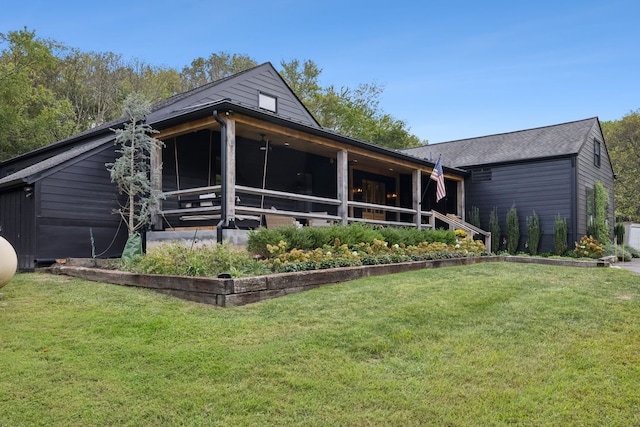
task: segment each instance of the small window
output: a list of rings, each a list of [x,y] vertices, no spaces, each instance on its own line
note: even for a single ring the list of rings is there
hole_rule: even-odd
[[[601,143],[597,140],[594,139],[594,164],[596,167],[600,167],[601,163]]]
[[[273,112],[277,112],[277,98],[273,96],[265,94],[266,93],[259,92],[259,97],[258,101],[259,108],[267,110]]]

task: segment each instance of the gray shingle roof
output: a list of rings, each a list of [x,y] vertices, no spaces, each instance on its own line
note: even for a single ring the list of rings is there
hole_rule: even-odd
[[[27,182],[36,175],[46,171],[91,150],[103,145],[111,140],[115,140],[115,135],[111,134],[85,143],[71,148],[59,154],[39,162],[31,166],[22,169],[1,179],[0,180],[0,187],[12,184],[18,182]]]
[[[434,144],[403,150],[404,153],[421,158],[434,161],[441,155],[443,165],[463,168],[473,166],[520,161],[577,154],[587,139],[594,126],[598,126],[598,118],[590,118],[583,120],[519,131]]]

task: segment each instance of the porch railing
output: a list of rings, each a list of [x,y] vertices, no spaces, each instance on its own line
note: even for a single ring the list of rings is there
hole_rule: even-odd
[[[463,221],[458,217],[451,215],[444,215],[436,211],[432,211],[432,215],[430,219],[432,228],[435,228],[435,221],[436,219],[446,223],[450,230],[461,229],[473,236],[480,234],[484,237],[484,244],[487,252],[491,252],[491,233],[487,231],[483,230]]]
[[[197,203],[185,203],[185,206],[175,209],[159,210],[159,216],[203,217],[201,216],[219,217],[221,208],[218,204],[221,186],[217,185],[165,192],[163,196],[167,200],[174,198],[180,199],[186,196],[198,196]],[[324,220],[332,222],[341,222],[344,218],[324,212],[307,212],[292,210],[275,209],[243,205],[241,196],[235,206],[236,215],[276,215],[299,218]],[[342,202],[338,199],[285,192],[238,185],[235,189],[237,195],[247,194],[292,201],[307,202],[328,206],[339,206]],[[469,224],[454,216],[441,214],[435,211],[420,211],[420,218],[428,217],[427,223],[419,225],[425,228],[435,228],[436,219],[441,221],[448,225],[451,230],[461,229],[472,235],[480,234],[484,237],[484,241],[487,251],[491,251],[491,233],[480,229]],[[351,208],[372,210],[386,213],[409,214],[413,219],[418,212],[414,209],[352,201],[348,201],[348,212],[353,212]],[[346,218],[346,222],[361,222],[389,226],[400,226],[417,227],[416,221],[391,221],[378,219],[360,218],[351,215]]]
[[[329,214],[325,212],[309,212],[281,209],[276,210],[262,207],[248,206],[242,203],[242,195],[253,195],[291,201],[308,202],[326,206],[339,206],[342,202],[338,199],[285,192],[238,185],[235,189],[238,200],[235,206],[236,215],[277,215],[308,219],[316,219],[336,222],[340,222],[344,219],[337,215]],[[166,192],[162,194],[165,200],[170,200],[174,198],[180,199],[186,196],[200,196],[196,201],[185,203],[182,207],[171,209],[162,209],[158,212],[161,217],[177,216],[186,217],[192,215],[200,217],[204,215],[220,216],[219,194],[221,190],[221,185],[214,186],[200,187]],[[349,201],[347,207],[377,210],[384,212],[403,213],[415,215],[417,210],[385,205],[381,205]],[[363,222],[382,225],[395,226],[416,226],[414,221],[391,221],[359,218],[352,216],[347,216],[346,222]],[[432,213],[424,210],[420,215],[429,217]],[[421,226],[427,228],[431,225],[426,223]],[[202,206],[203,201],[208,202],[206,206]]]

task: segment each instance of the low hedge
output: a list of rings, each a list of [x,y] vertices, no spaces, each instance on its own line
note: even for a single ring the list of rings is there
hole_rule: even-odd
[[[264,258],[271,257],[267,245],[277,246],[281,240],[286,242],[289,249],[313,250],[328,245],[347,245],[350,249],[360,244],[373,244],[375,240],[384,241],[389,245],[417,245],[423,242],[430,243],[438,242],[453,245],[457,242],[454,231],[440,229],[436,230],[409,228],[405,227],[399,228],[372,226],[364,224],[355,223],[347,225],[334,225],[327,227],[284,227],[272,229],[263,228],[249,232],[248,251]]]

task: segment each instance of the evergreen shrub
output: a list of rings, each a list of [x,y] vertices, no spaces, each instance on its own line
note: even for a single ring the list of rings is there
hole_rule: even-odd
[[[529,251],[531,255],[537,255],[540,241],[542,235],[542,231],[538,215],[536,213],[534,209],[532,216],[526,218],[527,224],[527,240]]]
[[[507,249],[508,253],[513,255],[516,254],[518,248],[520,236],[519,226],[519,222],[515,205],[513,205],[510,209],[507,214],[506,220],[507,236]]]
[[[563,255],[567,252],[568,248],[568,231],[566,219],[557,214],[554,225],[554,251],[556,255]]]
[[[489,230],[491,233],[491,250],[495,253],[499,252],[500,244],[501,230],[499,224],[499,220],[497,207],[494,207],[490,214],[489,226]]]

